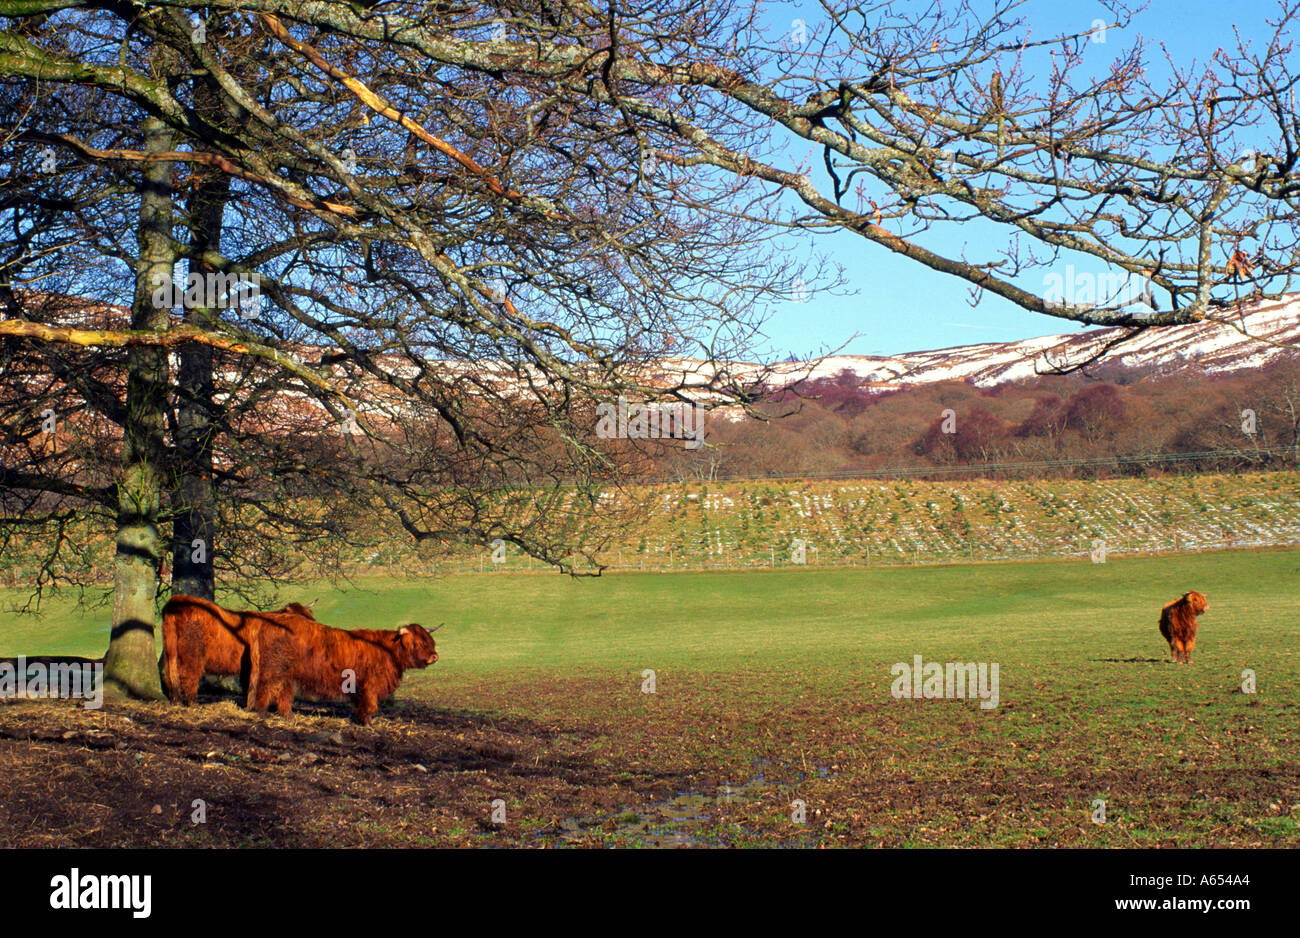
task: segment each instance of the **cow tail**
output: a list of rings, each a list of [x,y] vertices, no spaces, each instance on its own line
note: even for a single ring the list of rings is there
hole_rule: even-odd
[[[185,607],[173,598],[168,601],[162,613],[163,657],[163,679],[169,696],[179,693],[179,680],[178,663],[179,653],[178,640],[180,629],[178,619],[185,614]]]

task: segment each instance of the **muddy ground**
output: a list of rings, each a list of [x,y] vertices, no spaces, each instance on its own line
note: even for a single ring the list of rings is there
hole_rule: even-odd
[[[207,693],[195,707],[119,702],[93,712],[67,701],[17,701],[0,704],[0,834],[10,846],[274,846],[285,847],[374,846],[1293,846],[1300,842],[1300,766],[1257,727],[1267,715],[1243,710],[1240,730],[1205,738],[1205,747],[1157,753],[1140,732],[1076,736],[1035,719],[1016,724],[1014,712],[992,718],[972,706],[899,708],[871,703],[827,706],[824,695],[793,685],[777,696],[742,677],[701,676],[694,692],[663,701],[610,692],[610,678],[591,676],[522,685],[498,682],[459,688],[474,707],[431,704],[418,686],[386,706],[368,727],[354,725],[343,707],[302,704],[289,719],[244,713],[229,694]],[[1098,796],[1109,802],[1107,823],[1091,823]]]

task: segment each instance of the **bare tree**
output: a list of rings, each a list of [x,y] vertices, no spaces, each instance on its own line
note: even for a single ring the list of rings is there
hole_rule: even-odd
[[[400,43],[448,66],[531,75],[562,93],[583,93],[605,104],[630,136],[654,142],[653,160],[698,185],[701,166],[747,185],[724,210],[794,229],[845,229],[884,249],[1037,312],[1082,323],[1145,329],[1217,318],[1232,323],[1231,308],[1243,297],[1275,297],[1288,290],[1296,270],[1297,156],[1291,46],[1297,4],[1280,3],[1266,49],[1220,50],[1197,75],[1168,64],[1169,78],[1154,78],[1145,47],[1135,44],[1096,75],[1088,51],[1119,42],[1132,12],[1116,3],[1114,24],[1036,39],[1015,13],[1021,2],[1004,0],[983,16],[972,5],[824,2],[820,18],[765,32],[748,3],[644,9],[614,4],[607,11],[566,3],[558,26],[544,9],[502,3],[503,34],[486,43],[470,36],[484,25],[478,15],[437,27],[399,13],[352,18],[323,3],[295,12],[295,19],[365,38],[396,32]],[[980,259],[942,246],[932,235],[960,227],[986,246]],[[1058,266],[1071,258],[1086,266],[1087,282],[1077,291]],[[718,192],[693,198],[684,184],[678,194],[701,212],[719,209]],[[809,161],[791,141],[807,141],[818,159]],[[1052,270],[1035,285],[1028,272],[1046,267]]]
[[[50,361],[47,394],[86,403],[121,427],[124,466],[112,491],[119,529],[167,523],[160,503],[137,517],[123,508],[124,484],[161,458],[169,469],[174,548],[188,589],[209,584],[179,553],[211,528],[213,557],[236,557],[222,542],[238,530],[250,544],[266,526],[328,540],[351,510],[385,510],[417,541],[497,537],[573,569],[563,530],[535,523],[580,497],[594,498],[615,473],[613,451],[591,434],[592,402],[621,394],[678,401],[749,399],[727,367],[752,337],[763,303],[836,278],[767,248],[776,235],[838,230],[1030,310],[1082,323],[1127,326],[1116,345],[1142,330],[1214,318],[1236,324],[1239,300],[1280,295],[1296,270],[1297,154],[1289,39],[1297,4],[1283,3],[1266,49],[1223,51],[1195,75],[1171,66],[1159,80],[1139,45],[1093,69],[1096,29],[1035,39],[1007,0],[982,15],[970,5],[824,2],[821,17],[769,30],[751,0],[636,5],[507,0],[484,6],[266,1],[252,11],[236,0],[82,7],[79,0],[30,0],[9,11],[0,60],[6,95],[3,135],[22,161],[52,148],[86,196],[78,203],[36,176],[9,183],[7,254],[0,339],[16,362]],[[155,297],[169,277],[164,255],[194,272],[255,280],[263,309],[250,319],[231,302],[188,301],[145,315],[139,271],[149,270]],[[71,490],[38,450],[29,410],[5,432],[38,458],[8,480],[29,485],[26,502],[97,497],[84,465]],[[60,293],[88,298],[85,310],[133,294],[131,324],[30,315],[40,271],[56,271]],[[90,353],[93,374],[126,373],[127,407],[71,372],[70,361]],[[155,389],[172,385],[162,350],[180,350],[179,397],[166,434]],[[655,361],[690,353],[713,364],[666,381],[654,379]],[[285,499],[323,499],[321,516],[285,507]],[[129,226],[156,225],[136,249],[120,233]],[[276,412],[288,394],[304,401],[302,414]],[[212,350],[212,409],[198,405],[209,389],[206,348]],[[1084,265],[1082,282],[1058,270],[1065,260]],[[185,220],[162,234],[164,212]]]
[[[594,402],[621,394],[686,401],[736,392],[715,372],[663,383],[646,372],[667,350],[698,342],[709,356],[740,349],[753,327],[752,301],[781,276],[781,265],[762,258],[766,234],[752,221],[696,218],[672,201],[625,186],[638,155],[601,123],[596,105],[549,101],[543,88],[471,72],[448,77],[408,51],[287,28],[275,17],[216,11],[202,24],[175,8],[114,8],[45,20],[52,3],[19,11],[0,70],[10,83],[3,131],[20,159],[56,151],[67,175],[93,189],[82,203],[51,198],[56,180],[11,182],[10,220],[45,212],[13,238],[1,288],[9,302],[0,329],[6,355],[70,407],[116,424],[121,462],[106,493],[86,483],[115,460],[52,461],[39,447],[27,385],[7,393],[5,480],[22,494],[5,509],[96,497],[114,507],[118,544],[113,637],[107,679],[139,697],[158,694],[152,627],[162,561],[160,529],[171,523],[175,586],[210,589],[213,575],[191,551],[210,534],[206,557],[250,576],[274,572],[281,560],[264,546],[277,538],[346,541],[349,520],[384,511],[419,542],[501,538],[567,570],[593,566],[599,543],[572,550],[563,521],[618,477],[617,454],[592,435]],[[57,316],[43,313],[30,286],[54,272],[64,303]],[[251,317],[231,281],[254,283],[261,306]],[[177,301],[172,272],[182,259],[197,278]],[[81,356],[100,385],[70,374]],[[133,295],[129,316],[113,319],[123,295]],[[10,466],[16,450],[26,452],[26,472]],[[171,351],[179,352],[179,375],[167,366]],[[11,515],[6,531],[34,520]],[[134,249],[120,234],[135,228]]]

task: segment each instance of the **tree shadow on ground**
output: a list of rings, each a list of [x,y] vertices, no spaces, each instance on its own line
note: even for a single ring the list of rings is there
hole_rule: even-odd
[[[682,773],[598,758],[592,743],[600,729],[569,720],[547,722],[399,701],[380,713],[368,727],[342,722],[351,712],[345,704],[305,704],[290,717],[249,715],[228,698],[186,708],[163,704],[126,703],[101,711],[88,711],[64,701],[37,701],[0,707],[0,739],[4,740],[3,772],[10,781],[0,811],[0,835],[13,846],[426,846],[444,843],[449,831],[483,829],[493,799],[501,798],[542,828],[599,804],[618,808],[641,793],[684,784]]]

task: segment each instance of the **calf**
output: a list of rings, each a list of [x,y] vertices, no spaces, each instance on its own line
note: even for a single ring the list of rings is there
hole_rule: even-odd
[[[240,677],[241,684],[247,685],[250,663],[247,648],[252,619],[262,614],[254,612],[228,610],[202,598],[178,594],[169,599],[162,611],[163,655],[163,683],[172,702],[188,705],[194,702],[201,677],[205,674]],[[299,603],[290,603],[279,612],[313,619],[311,609]]]
[[[439,660],[431,633],[416,623],[393,630],[358,629],[350,631],[329,627],[310,618],[284,613],[263,613],[259,624],[249,632],[250,666],[248,708],[264,713],[273,700],[281,716],[290,715],[295,693],[326,699],[352,699],[355,721],[366,725],[377,710],[379,701],[395,693],[405,669],[423,668]]]

